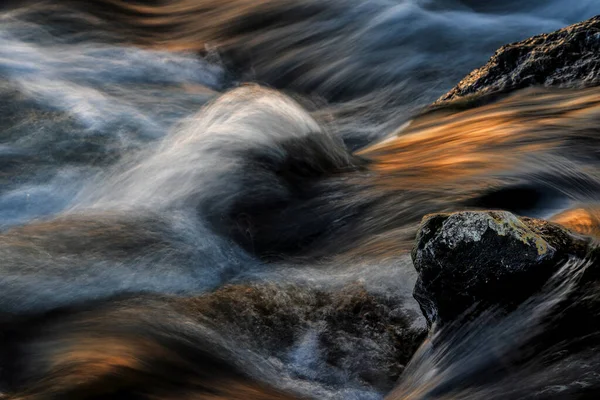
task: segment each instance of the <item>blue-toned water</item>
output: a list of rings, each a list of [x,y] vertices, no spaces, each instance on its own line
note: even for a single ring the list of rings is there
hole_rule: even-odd
[[[600,118],[598,91],[531,94],[466,112],[454,120],[443,115],[434,123],[411,121],[419,110],[444,94],[473,69],[485,63],[501,45],[560,28],[600,13],[597,0],[505,1],[434,0],[309,0],[268,2],[180,0],[155,13],[131,4],[111,9],[108,1],[90,2],[90,6],[40,4],[0,11],[0,231],[4,236],[0,250],[0,307],[4,313],[44,312],[60,306],[132,293],[204,296],[227,285],[267,284],[336,293],[355,283],[383,305],[376,306],[409,323],[400,331],[423,335],[427,326],[411,293],[416,277],[409,254],[416,225],[424,213],[459,210],[491,193],[516,185],[540,198],[512,210],[543,219],[575,206],[594,206],[600,192],[600,180],[592,124]],[[518,370],[532,378],[523,382],[523,391],[506,392],[506,381],[456,393],[431,389],[478,377],[474,370],[488,367],[485,343],[540,328],[543,315],[520,326],[530,315],[569,291],[568,283],[547,291],[518,310],[511,320],[500,320],[493,312],[481,318],[498,330],[470,326],[449,335],[443,347],[420,349],[399,387],[386,398],[399,374],[386,373],[387,357],[398,345],[386,335],[348,329],[339,343],[340,361],[323,339],[337,326],[331,310],[313,315],[294,303],[282,288],[276,307],[301,315],[302,325],[279,351],[250,344],[253,335],[269,335],[269,327],[256,333],[250,325],[218,325],[216,332],[226,338],[252,376],[287,391],[312,398],[350,400],[452,398],[461,399],[522,398],[525,389],[544,393],[546,382],[529,367]],[[107,249],[92,243],[55,245],[54,240],[77,240],[79,228],[92,238],[112,223],[130,219],[142,227]],[[128,243],[147,234],[150,244],[141,251],[128,253]],[[83,218],[76,229],[51,222],[56,218]],[[198,321],[186,321],[180,332],[205,332]],[[528,126],[514,110],[520,107],[534,110]],[[561,364],[548,376],[573,375],[568,365]],[[311,292],[301,299],[315,308],[320,295]],[[543,110],[568,109],[551,121]],[[584,131],[592,145],[578,143]],[[497,346],[498,352],[511,352],[508,344]],[[598,381],[589,370],[590,386]],[[110,235],[121,238],[121,226]],[[591,355],[587,365],[598,365]],[[362,157],[374,163],[362,166]],[[587,120],[576,112],[586,110]]]

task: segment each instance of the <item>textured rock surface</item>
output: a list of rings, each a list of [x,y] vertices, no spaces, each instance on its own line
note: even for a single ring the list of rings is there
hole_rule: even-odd
[[[509,308],[536,292],[568,256],[583,257],[588,253],[589,239],[574,234],[559,225],[538,219],[520,218],[506,211],[472,211],[450,214],[434,214],[425,217],[420,226],[412,255],[414,264],[419,274],[414,294],[422,309],[429,324],[436,322],[441,324],[454,320],[466,311],[477,305],[481,307],[498,305]]]
[[[199,314],[242,342],[251,346],[258,352],[265,351],[290,365],[298,376],[329,382],[344,380],[357,381],[382,391],[390,390],[426,335],[426,325],[416,311],[403,308],[403,299],[369,294],[360,284],[350,285],[339,291],[328,292],[295,286],[237,285],[227,286],[210,294],[193,299],[182,300],[182,305],[187,309],[186,314]]]
[[[483,95],[540,85],[547,86],[572,87],[591,86],[600,84],[600,15],[593,18],[552,33],[535,36],[526,40],[501,47],[484,66],[473,71],[449,92],[440,98],[436,104],[473,95]]]

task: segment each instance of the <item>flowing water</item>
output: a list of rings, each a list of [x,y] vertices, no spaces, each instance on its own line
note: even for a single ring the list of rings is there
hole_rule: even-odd
[[[582,328],[550,348],[527,351],[547,327],[569,323],[566,301],[581,305],[580,314],[595,322],[597,302],[593,289],[576,286],[587,265],[582,261],[567,263],[543,291],[506,318],[492,310],[475,321],[431,334],[425,343],[426,324],[412,295],[416,275],[409,256],[418,222],[427,213],[477,208],[501,208],[532,217],[551,218],[592,231],[600,192],[600,91],[594,88],[578,90],[528,89],[488,105],[460,111],[445,108],[418,114],[504,44],[561,28],[600,13],[597,0],[505,1],[431,0],[183,0],[143,4],[121,1],[99,0],[90,2],[64,1],[6,7],[0,14],[0,313],[3,321],[74,305],[74,314],[35,327],[36,336],[18,350],[20,379],[11,371],[14,354],[0,351],[1,394],[27,383],[13,398],[84,398],[66,390],[57,370],[88,380],[100,365],[143,371],[140,354],[163,355],[165,371],[152,379],[158,383],[166,374],[172,380],[149,390],[157,399],[226,398],[289,398],[254,387],[219,364],[230,361],[240,373],[295,396],[324,399],[403,399],[576,398],[598,394],[600,362],[592,344],[558,358],[572,342],[584,342],[597,333]],[[191,353],[206,347],[216,375],[211,397],[192,397],[204,381],[166,370],[189,371],[179,353]],[[151,346],[142,338],[164,338]],[[118,342],[131,331],[132,342]],[[236,385],[247,395],[234,397]],[[125,299],[102,303],[115,295]],[[91,367],[80,360],[92,357]]]

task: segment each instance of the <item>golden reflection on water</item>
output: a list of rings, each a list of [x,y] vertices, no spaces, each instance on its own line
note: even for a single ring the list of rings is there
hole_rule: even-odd
[[[395,136],[358,152],[363,157],[370,160],[368,176],[353,183],[365,187],[360,196],[375,199],[372,213],[360,230],[360,243],[349,253],[353,256],[386,257],[405,252],[412,247],[416,228],[423,215],[438,212],[452,212],[468,209],[492,207],[511,210],[505,204],[487,205],[479,200],[490,194],[499,193],[503,190],[521,186],[533,188],[530,196],[536,196],[535,190],[552,192],[555,198],[546,200],[562,202],[558,207],[573,207],[568,204],[588,204],[596,199],[600,190],[600,154],[597,150],[600,146],[600,89],[593,88],[578,91],[530,89],[517,93],[498,102],[466,110],[455,110],[450,107],[429,112],[417,117]],[[583,233],[598,232],[592,223],[572,214],[560,217],[560,221]],[[533,214],[523,213],[528,216],[541,216],[535,199],[513,199],[514,196],[529,196],[525,194],[509,194],[509,202],[517,203],[530,201]],[[543,212],[557,212],[550,209]]]
[[[582,234],[600,237],[600,206],[595,207],[577,208],[568,210],[560,213],[551,218],[551,221],[558,223],[574,231]]]
[[[502,171],[524,168],[538,156],[548,157],[560,150],[569,139],[590,128],[600,119],[600,91],[592,89],[584,91],[563,91],[546,93],[530,90],[496,103],[473,109],[445,115],[447,111],[434,112],[417,119],[394,140],[389,140],[362,151],[362,155],[374,161],[372,169],[379,172],[380,185],[408,185],[415,187],[464,181],[474,177],[491,176]]]

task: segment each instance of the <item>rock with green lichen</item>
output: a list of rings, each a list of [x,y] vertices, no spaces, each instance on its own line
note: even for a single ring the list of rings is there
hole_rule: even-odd
[[[414,293],[429,324],[453,321],[468,310],[475,311],[493,305],[508,309],[518,304],[537,291],[568,257],[584,257],[589,250],[589,239],[571,232],[559,225],[538,219],[518,217],[506,211],[467,211],[450,214],[434,214],[426,216],[421,223],[412,255],[414,264],[419,274]]]

